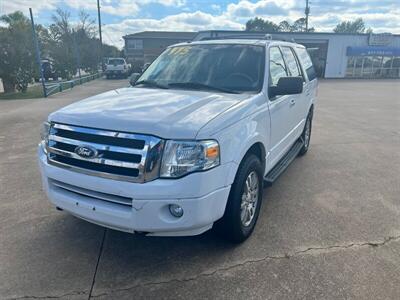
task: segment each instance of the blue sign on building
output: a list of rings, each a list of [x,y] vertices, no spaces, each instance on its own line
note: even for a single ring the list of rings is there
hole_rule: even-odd
[[[350,47],[347,47],[346,55],[349,56],[400,56],[400,48],[392,47],[376,47],[372,46],[356,47],[348,46]]]

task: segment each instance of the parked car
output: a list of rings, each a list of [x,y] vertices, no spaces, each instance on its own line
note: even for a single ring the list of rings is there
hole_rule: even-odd
[[[131,65],[126,62],[124,58],[109,58],[107,63],[106,65],[106,69],[105,74],[106,72],[106,78],[109,79],[113,77],[119,77],[126,78],[130,75],[131,69]]]
[[[59,209],[96,224],[131,233],[141,233],[152,236],[183,236],[200,234],[214,227],[225,238],[239,243],[250,236],[256,224],[262,202],[263,184],[272,184],[297,155],[305,155],[309,148],[314,108],[316,99],[317,81],[311,60],[305,48],[299,44],[269,40],[237,40],[215,40],[178,44],[167,48],[138,79],[132,80],[133,86],[107,92],[70,105],[51,114],[43,127],[42,139],[38,151],[43,186],[51,202]]]
[[[55,68],[52,60],[48,59],[42,59],[41,62],[41,64],[43,72],[43,76],[45,80],[46,81],[47,81],[51,78],[53,80],[58,80],[59,77],[61,77],[60,72],[58,72]],[[34,78],[35,82],[39,82],[41,74],[40,75],[38,71],[37,74],[34,75]]]

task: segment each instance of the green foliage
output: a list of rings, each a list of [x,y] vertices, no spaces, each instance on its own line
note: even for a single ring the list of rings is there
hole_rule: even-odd
[[[365,24],[362,18],[359,18],[353,21],[344,21],[336,25],[336,27],[332,30],[336,33],[364,33],[366,29]]]
[[[296,20],[291,27],[293,28],[292,32],[315,32],[315,29],[312,27],[307,30],[306,29],[306,18],[300,18]]]
[[[267,20],[263,20],[262,18],[255,17],[254,19],[250,19],[246,24],[246,31],[269,32],[306,32],[306,31],[310,32],[314,32],[315,30],[313,27],[306,30],[306,18],[301,18],[297,19],[292,25],[287,20],[283,21],[278,24]]]
[[[66,11],[58,9],[53,17],[53,23],[49,28],[50,38],[48,44],[48,52],[49,56],[54,62],[55,67],[61,77],[69,79],[77,72],[78,67],[78,56],[80,59],[80,68],[88,72],[97,72],[100,65],[100,44],[99,40],[96,36],[97,30],[94,20],[90,19],[89,15],[81,10],[79,14],[80,21],[74,26],[70,23],[70,14]],[[118,48],[103,44],[103,56],[112,56],[109,54],[119,52]]]
[[[15,12],[10,14],[1,16],[0,20],[6,24],[6,27],[0,27],[0,77],[3,81],[5,93],[14,92],[16,88],[20,91],[26,91],[28,84],[32,79],[34,64],[34,50],[31,32],[31,27],[29,19],[24,16],[21,12]]]
[[[79,14],[79,22],[76,24],[71,23],[71,18],[70,13],[64,10],[58,9],[52,17],[52,24],[46,28],[41,25],[36,25],[35,28],[38,38],[42,59],[49,59],[52,63],[57,75],[65,79],[70,79],[77,73],[78,67],[78,57],[80,57],[80,67],[87,72],[97,72],[100,65],[100,44],[99,40],[96,36],[97,30],[94,20],[90,19],[89,15],[82,10]],[[2,78],[4,87],[6,93],[11,93],[16,90],[26,92],[28,87],[28,84],[32,82],[32,78],[39,78],[39,69],[37,65],[35,49],[32,37],[32,32],[30,20],[21,12],[18,11],[11,14],[1,16],[0,21],[6,24],[0,28],[0,78]],[[103,56],[121,56],[121,52],[118,48],[103,44]]]
[[[273,22],[256,17],[253,19],[251,19],[246,22],[246,31],[266,32],[277,32],[279,29],[278,25]]]
[[[49,39],[48,43],[47,43],[49,47],[47,51],[54,64],[55,69],[56,69],[61,77],[67,79],[71,79],[73,75],[77,72],[77,68],[76,59],[74,55],[74,45],[72,37],[72,27],[70,23],[70,13],[64,10],[57,9],[55,14],[52,16],[53,24],[50,25],[49,30]]]
[[[31,85],[33,86],[29,86],[26,92],[16,92],[4,93],[0,93],[0,101],[3,100],[25,99],[40,98],[44,97],[43,96],[43,91],[41,85]]]

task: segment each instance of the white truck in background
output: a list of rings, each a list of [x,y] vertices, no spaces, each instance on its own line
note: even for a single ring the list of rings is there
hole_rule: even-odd
[[[271,184],[298,155],[304,155],[309,148],[317,85],[314,68],[304,46],[283,41],[234,39],[230,40],[213,40],[179,44],[169,47],[133,82],[133,86],[107,92],[70,105],[51,114],[43,125],[42,140],[38,148],[39,161],[44,189],[51,202],[58,208],[93,223],[127,232],[161,236],[180,236],[200,234],[214,227],[225,238],[235,242],[242,242],[251,235],[260,212],[264,184]]]
[[[128,64],[124,58],[109,58],[107,62],[105,72],[107,80],[108,79],[115,77],[122,78],[127,78],[130,74],[132,69],[130,64]]]

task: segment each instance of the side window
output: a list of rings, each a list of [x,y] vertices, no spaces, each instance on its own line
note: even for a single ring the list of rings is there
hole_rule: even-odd
[[[296,58],[294,54],[292,49],[289,47],[282,47],[282,52],[288,68],[290,75],[290,76],[297,77],[302,77],[302,74]]]
[[[288,75],[286,68],[280,49],[277,47],[271,47],[269,53],[269,86],[273,86],[277,85],[278,82],[281,77],[287,77]]]
[[[304,48],[298,48],[300,47],[296,48],[296,51],[298,54],[299,59],[306,73],[308,78],[310,81],[316,78],[316,73],[314,68],[310,57],[306,49]]]

